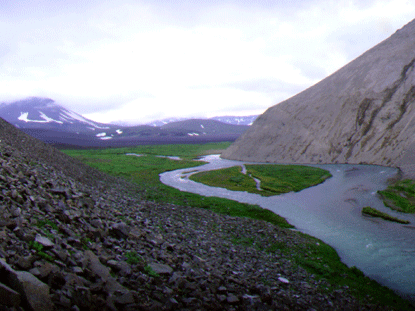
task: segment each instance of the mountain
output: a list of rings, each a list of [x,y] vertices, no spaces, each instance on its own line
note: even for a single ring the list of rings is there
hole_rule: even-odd
[[[192,136],[206,135],[225,134],[223,133],[231,134],[235,134],[239,135],[245,132],[249,127],[245,125],[236,125],[224,123],[216,120],[204,119],[190,119],[185,121],[172,122],[162,126],[161,128],[165,130],[175,130],[179,133],[186,134]]]
[[[236,125],[251,125],[258,116],[259,115],[252,115],[250,116],[219,116],[211,118],[203,119],[204,120],[214,120],[229,124]],[[147,124],[147,125],[161,127],[170,123],[188,120],[190,119],[182,118],[168,118],[161,120],[157,120]]]
[[[237,125],[252,125],[255,120],[258,116],[259,115],[252,115],[250,116],[220,116],[211,118],[211,120],[216,120],[225,123]]]
[[[146,125],[157,127],[160,127],[169,123],[173,122],[177,122],[185,120],[185,118],[166,118],[168,119],[156,120],[151,122]]]
[[[400,167],[407,176],[415,176],[415,24],[414,20],[385,40],[320,82],[289,99],[270,108],[256,120],[252,126],[230,147],[221,155],[225,158],[248,161],[290,163],[365,163]]]
[[[107,130],[111,128],[110,125],[99,123],[85,118],[81,115],[65,108],[55,103],[52,99],[46,98],[31,97],[26,99],[10,103],[4,103],[0,104],[0,116],[7,121],[19,128],[37,128],[50,129],[71,132],[89,132],[99,130]]]
[[[171,119],[160,126],[141,125],[137,126],[124,126],[99,123],[88,119],[79,114],[64,107],[47,98],[33,97],[10,103],[0,103],[0,117],[34,137],[53,145],[68,148],[79,146],[86,147],[118,147],[142,144],[187,143],[219,141],[234,141],[246,130],[247,126],[228,124],[213,120],[194,120],[194,119],[179,121]]]

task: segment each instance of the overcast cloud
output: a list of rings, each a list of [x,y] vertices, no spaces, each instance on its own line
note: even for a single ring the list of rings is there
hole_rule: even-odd
[[[154,1],[67,1],[8,1],[0,1],[0,103],[32,96],[49,97],[61,104],[94,120],[103,122],[120,121],[143,123],[168,117],[210,117],[218,115],[245,115],[262,113],[266,108],[290,97],[321,80],[392,34],[415,17],[415,3],[411,0],[351,0],[255,1]]]

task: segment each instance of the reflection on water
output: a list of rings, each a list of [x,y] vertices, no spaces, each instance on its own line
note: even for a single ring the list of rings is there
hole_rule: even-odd
[[[222,168],[244,164],[240,162],[221,159],[216,155],[203,158],[208,164],[194,168],[174,171],[161,174],[160,178],[163,183],[183,191],[191,192],[207,196],[223,197],[245,203],[256,204],[273,211],[285,218],[299,230],[322,240],[335,248],[344,263],[350,266],[356,266],[368,276],[389,287],[410,299],[415,300],[415,224],[415,216],[398,213],[385,207],[382,202],[376,194],[377,190],[386,188],[387,179],[396,175],[397,170],[393,168],[367,165],[313,165],[330,171],[333,177],[321,184],[295,193],[291,193],[270,197],[263,197],[259,195],[206,186],[189,180],[188,176],[196,172]],[[361,211],[364,206],[370,206],[396,217],[410,221],[411,225],[404,225],[362,215]],[[181,172],[188,172],[184,176]]]

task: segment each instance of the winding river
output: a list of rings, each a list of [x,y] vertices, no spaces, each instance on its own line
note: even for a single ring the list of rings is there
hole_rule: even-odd
[[[160,175],[160,180],[165,184],[183,191],[195,193],[206,196],[213,196],[231,199],[244,203],[255,204],[272,211],[285,218],[298,230],[318,238],[335,248],[344,263],[350,266],[356,266],[369,277],[394,290],[402,296],[415,301],[415,216],[398,213],[386,208],[376,194],[376,191],[386,188],[387,179],[396,175],[397,170],[393,168],[368,165],[313,165],[330,171],[333,177],[321,184],[298,192],[269,197],[243,192],[232,191],[222,188],[211,187],[188,180],[189,175],[199,172],[229,167],[249,163],[221,159],[217,154],[200,159],[210,163],[197,167],[167,172]],[[410,220],[411,224],[404,225],[362,215],[361,211],[363,206],[370,206],[402,219]]]

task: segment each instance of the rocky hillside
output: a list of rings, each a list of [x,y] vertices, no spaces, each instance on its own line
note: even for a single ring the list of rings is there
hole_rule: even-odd
[[[217,215],[209,211],[188,207],[142,201],[134,186],[91,169],[45,144],[24,134],[0,118],[0,310],[7,310],[197,310],[345,310],[385,310],[369,300],[363,302],[352,297],[347,286],[328,292],[324,289],[329,285],[323,280],[317,280],[303,269],[295,265],[291,257],[278,252],[268,253],[261,250],[276,242],[289,247],[307,242],[303,236],[287,229],[282,229],[261,221]],[[248,247],[231,241],[248,235],[260,247]]]
[[[415,177],[415,99],[415,21],[412,21],[389,38],[368,51],[325,79],[295,96],[270,108],[254,122],[253,126],[243,135],[223,154],[224,158],[265,162],[294,163],[365,163],[401,167],[407,174]]]

